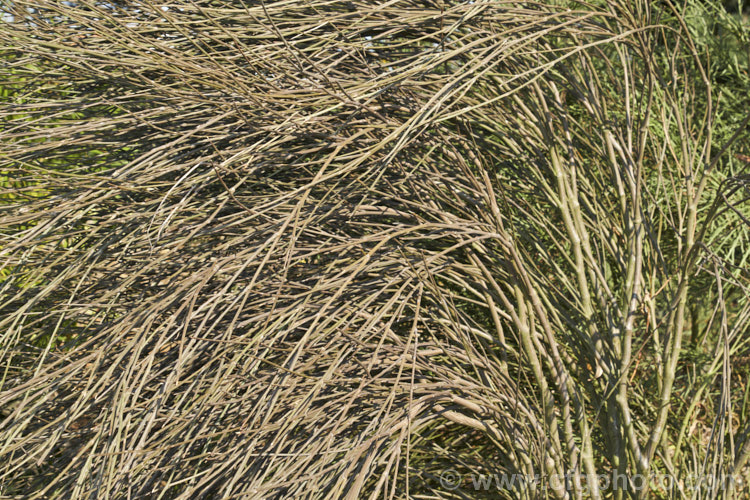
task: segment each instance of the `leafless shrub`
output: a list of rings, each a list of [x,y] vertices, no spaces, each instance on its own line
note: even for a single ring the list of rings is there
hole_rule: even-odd
[[[440,482],[440,472],[554,474],[735,473],[750,456],[748,430],[739,419],[748,403],[731,371],[748,352],[748,179],[731,171],[740,163],[731,153],[737,134],[719,145],[714,136],[720,111],[701,48],[695,45],[678,9],[665,2],[372,2],[122,2],[23,0],[5,3],[1,34],[6,92],[0,147],[4,187],[1,218],[0,353],[0,494],[28,498],[283,498],[473,497],[469,484],[450,492]],[[619,498],[645,496],[649,492],[600,490],[542,484],[491,493],[515,498]]]

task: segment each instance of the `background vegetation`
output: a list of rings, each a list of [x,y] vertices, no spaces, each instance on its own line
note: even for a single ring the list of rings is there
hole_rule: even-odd
[[[746,474],[750,451],[750,353],[748,288],[750,276],[749,36],[746,19],[715,2],[575,1],[331,1],[230,2],[206,0],[168,2],[15,0],[2,3],[0,172],[0,496],[19,498],[568,498],[742,498],[742,488],[694,488],[690,476]],[[680,480],[669,488],[640,489],[551,484],[549,477],[566,474],[669,474]],[[522,474],[542,479],[511,490],[446,489],[439,477],[449,468],[461,474]]]

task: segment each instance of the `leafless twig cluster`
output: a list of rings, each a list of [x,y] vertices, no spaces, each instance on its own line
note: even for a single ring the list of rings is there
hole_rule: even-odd
[[[6,1],[0,35],[5,90],[0,147],[3,186],[0,215],[0,494],[21,498],[459,498],[467,492],[446,490],[438,479],[445,468],[478,473],[565,474],[736,473],[750,457],[750,441],[733,360],[748,356],[748,177],[731,173],[733,140],[718,145],[712,136],[719,111],[701,47],[695,45],[676,6],[643,1],[571,2],[324,1],[276,2]],[[544,489],[551,498],[637,498],[647,491],[601,491],[592,484]],[[494,495],[538,499],[542,490],[530,486]],[[693,498],[675,488],[674,498]]]

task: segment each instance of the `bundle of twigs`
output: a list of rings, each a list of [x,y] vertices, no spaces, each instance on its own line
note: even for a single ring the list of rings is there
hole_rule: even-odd
[[[209,0],[169,2],[12,0],[4,3],[0,37],[4,78],[0,162],[4,182],[0,207],[0,494],[20,498],[285,498],[476,497],[471,483],[441,484],[441,473],[521,474],[542,480],[486,494],[494,498],[622,498],[648,495],[644,489],[614,490],[549,480],[567,474],[736,473],[750,455],[746,429],[736,424],[748,403],[731,372],[733,359],[748,355],[748,190],[733,153],[738,134],[717,141],[718,106],[702,49],[695,45],[680,9],[667,2],[345,1],[224,2]]]

